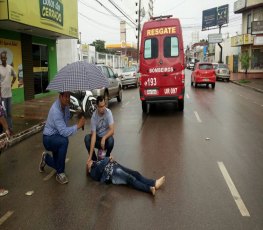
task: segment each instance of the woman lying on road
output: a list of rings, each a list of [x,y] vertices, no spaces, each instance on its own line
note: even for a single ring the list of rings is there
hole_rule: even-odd
[[[156,180],[152,179],[148,179],[144,177],[138,172],[125,167],[116,162],[112,157],[105,157],[104,159],[99,161],[95,161],[89,160],[87,163],[87,175],[90,174],[91,178],[97,181],[108,183],[117,184],[125,184],[129,185],[134,188],[141,191],[150,193],[155,196],[155,191],[161,187],[165,181],[165,176],[162,177]]]

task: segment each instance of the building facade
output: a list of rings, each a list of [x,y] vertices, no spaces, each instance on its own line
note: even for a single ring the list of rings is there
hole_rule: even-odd
[[[246,52],[249,56],[249,67],[248,72],[253,73],[263,73],[263,0],[239,0],[234,3],[234,13],[242,13],[242,34],[235,36],[231,38],[231,47],[241,47],[241,55],[244,55]],[[246,71],[242,67],[241,63],[239,61],[239,70]]]
[[[47,93],[46,88],[51,79],[54,77],[57,71],[57,50],[56,43],[58,39],[78,38],[78,21],[77,0],[62,0],[64,1],[52,0],[48,1],[44,0],[25,0],[21,1],[13,0],[0,0],[0,52],[7,51],[7,62],[14,67],[18,77],[12,89],[13,97],[13,103],[17,103],[32,99],[36,97]]]

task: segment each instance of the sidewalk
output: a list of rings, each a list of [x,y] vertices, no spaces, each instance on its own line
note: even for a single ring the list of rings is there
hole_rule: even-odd
[[[243,73],[231,73],[230,80],[230,81],[234,83],[242,86],[247,87],[256,91],[263,93],[263,74],[261,73],[248,73],[247,76]]]
[[[38,132],[42,131],[46,119],[51,105],[55,101],[59,94],[53,94],[45,97],[30,100],[20,104],[16,104],[12,106],[13,124],[14,132],[15,134],[9,142],[8,145],[9,147],[13,145]],[[242,73],[231,73],[230,81],[234,83],[257,91],[263,93],[263,74],[248,74],[247,77]]]

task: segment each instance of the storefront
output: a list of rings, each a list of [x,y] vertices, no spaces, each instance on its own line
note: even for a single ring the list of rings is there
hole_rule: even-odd
[[[77,0],[52,0],[48,1],[44,0],[25,0],[21,1],[13,0],[0,0],[0,52],[7,51],[7,60],[8,64],[12,65],[17,74],[17,79],[13,87],[13,103],[17,103],[32,99],[38,95],[42,95],[48,92],[46,88],[49,82],[55,75],[57,71],[57,58],[56,43],[57,39],[74,38],[78,39]]]

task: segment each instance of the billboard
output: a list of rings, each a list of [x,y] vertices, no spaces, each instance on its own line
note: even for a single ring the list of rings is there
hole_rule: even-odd
[[[203,11],[202,20],[202,30],[217,26],[222,26],[223,24],[227,24],[229,20],[229,5],[227,4],[219,7],[217,7],[206,10]]]
[[[217,8],[215,8],[217,7],[213,8],[203,11],[202,22],[202,29],[209,28],[207,27],[212,27],[217,25]]]
[[[8,8],[9,20],[28,25],[48,30],[62,34],[67,35],[71,37],[78,38],[78,17],[77,0],[25,0],[21,1],[13,0],[8,0]]]
[[[227,4],[222,6],[221,6],[217,8],[217,24],[220,26],[224,24],[227,24],[228,22],[229,13],[228,15],[229,10],[228,6],[230,5]]]

